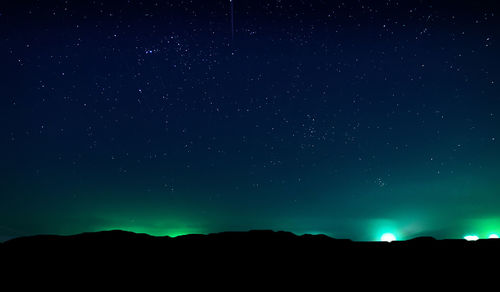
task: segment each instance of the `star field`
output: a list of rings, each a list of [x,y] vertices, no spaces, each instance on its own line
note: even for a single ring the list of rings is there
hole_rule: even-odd
[[[460,238],[471,232],[500,233],[500,147],[500,109],[498,40],[499,12],[495,1],[332,1],[246,1],[67,1],[18,1],[0,4],[0,239],[41,233],[72,234],[77,232],[118,229],[162,235],[257,229],[285,230],[300,233],[324,233],[334,237],[371,241],[387,231],[404,238],[427,235],[439,238]]]

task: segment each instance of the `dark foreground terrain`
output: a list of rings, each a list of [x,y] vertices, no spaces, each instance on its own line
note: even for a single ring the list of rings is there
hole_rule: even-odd
[[[500,255],[500,240],[496,239],[480,240],[473,242],[462,240],[436,240],[432,238],[418,238],[406,241],[387,242],[357,242],[340,239],[335,239],[322,235],[307,235],[299,236],[286,232],[260,231],[238,232],[229,232],[206,235],[190,235],[175,237],[158,237],[122,231],[107,231],[69,236],[44,235],[12,239],[0,245],[0,256],[2,267],[17,271],[36,270],[45,271],[54,267],[68,271],[75,268],[90,267],[90,271],[102,270],[108,273],[126,269],[143,270],[153,269],[162,273],[181,273],[185,275],[241,273],[263,273],[269,276],[281,273],[299,273],[316,271],[338,276],[340,271],[344,274],[382,274],[390,278],[395,273],[411,275],[418,273],[426,273],[438,276],[454,272],[466,275],[482,273],[482,268],[497,274]]]

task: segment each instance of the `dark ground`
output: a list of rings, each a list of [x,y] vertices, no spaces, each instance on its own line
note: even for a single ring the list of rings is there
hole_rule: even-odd
[[[481,267],[490,264],[496,268],[495,263],[500,254],[500,240],[488,239],[471,242],[463,240],[438,240],[428,237],[417,238],[405,241],[385,242],[358,242],[342,239],[335,239],[322,235],[306,235],[298,236],[292,233],[267,231],[229,232],[205,235],[190,235],[175,237],[158,237],[116,230],[67,236],[43,235],[12,239],[0,245],[0,256],[3,268],[20,271],[55,268],[61,270],[91,266],[95,269],[101,269],[114,271],[128,269],[137,270],[153,268],[157,271],[183,271],[188,274],[248,271],[272,273],[287,271],[300,271],[304,270],[341,271],[345,273],[404,273],[418,270],[422,272],[436,274],[445,271],[478,272]]]

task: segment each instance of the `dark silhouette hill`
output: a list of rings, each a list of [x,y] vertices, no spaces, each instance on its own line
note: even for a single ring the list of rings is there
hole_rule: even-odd
[[[305,256],[320,255],[324,257],[355,257],[360,254],[367,256],[379,257],[383,256],[392,257],[404,254],[408,256],[423,254],[442,256],[454,256],[456,252],[473,256],[478,256],[484,253],[500,251],[500,240],[494,239],[482,239],[474,242],[463,240],[437,240],[431,237],[420,237],[405,241],[383,242],[363,242],[332,238],[325,235],[312,235],[308,234],[299,236],[289,232],[264,230],[254,230],[246,232],[229,232],[215,233],[206,235],[198,234],[185,235],[176,237],[159,237],[118,230],[113,230],[65,236],[55,235],[40,235],[15,238],[1,244],[0,249],[3,255],[13,256],[17,254],[40,256],[60,256],[66,254],[78,257],[83,256],[105,254],[111,256],[143,254],[149,254],[153,253],[157,256],[181,257],[185,254],[207,257],[221,257],[267,255],[287,257],[291,253],[296,256]]]
[[[226,232],[207,234],[191,234],[174,237],[164,236],[151,236],[147,234],[116,230],[107,231],[93,232],[65,236],[59,235],[39,235],[15,238],[0,244],[0,251],[4,254],[15,254],[19,252],[26,254],[35,254],[41,252],[50,252],[57,255],[66,252],[74,254],[95,253],[105,253],[115,254],[126,251],[132,253],[139,251],[149,253],[153,252],[166,253],[172,250],[198,253],[211,251],[223,253],[238,252],[242,255],[246,253],[268,253],[285,254],[292,251],[296,254],[312,253],[312,254],[320,252],[325,254],[371,252],[377,251],[382,254],[387,255],[408,252],[438,252],[444,255],[457,251],[472,254],[496,250],[500,248],[500,239],[482,239],[475,241],[468,241],[460,239],[453,239],[437,240],[431,237],[419,237],[404,241],[383,242],[367,241],[352,241],[348,239],[337,239],[322,235],[296,235],[290,232],[265,230],[254,230],[243,232]]]
[[[216,274],[223,275],[231,274],[246,275],[254,273],[261,273],[269,276],[278,273],[300,274],[305,273],[329,273],[336,276],[349,274],[362,275],[370,274],[387,275],[421,273],[439,275],[453,271],[458,275],[476,273],[498,259],[500,254],[500,239],[479,240],[474,242],[463,240],[437,240],[426,236],[405,241],[383,242],[358,242],[345,239],[336,239],[323,235],[305,235],[299,236],[289,232],[277,232],[265,230],[242,232],[226,232],[204,235],[196,234],[173,237],[158,237],[117,230],[92,233],[85,233],[69,236],[43,235],[15,238],[0,244],[0,256],[3,268],[23,273],[27,270],[38,272],[55,267],[60,271],[71,271],[88,267],[103,274],[132,269],[139,273],[143,270],[152,270],[156,273],[172,275],[180,273],[184,275]],[[489,272],[497,270],[487,268]]]

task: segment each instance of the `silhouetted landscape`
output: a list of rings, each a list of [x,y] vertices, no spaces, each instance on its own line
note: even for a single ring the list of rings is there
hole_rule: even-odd
[[[189,261],[190,263],[225,262],[237,263],[254,262],[275,262],[281,264],[288,262],[319,261],[337,263],[355,261],[378,263],[393,263],[398,265],[411,263],[438,262],[444,263],[460,259],[464,261],[484,259],[500,252],[500,239],[481,239],[475,242],[463,240],[437,240],[431,237],[420,237],[405,241],[383,242],[364,242],[345,239],[336,239],[323,235],[303,235],[299,236],[289,232],[264,230],[257,230],[245,232],[226,232],[204,235],[196,234],[173,237],[159,237],[118,230],[114,230],[65,236],[43,235],[15,238],[1,244],[2,258],[14,259],[18,258],[43,259],[70,261],[95,259],[100,260],[107,259],[152,260],[160,262],[166,260],[171,264]]]

